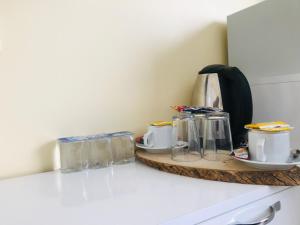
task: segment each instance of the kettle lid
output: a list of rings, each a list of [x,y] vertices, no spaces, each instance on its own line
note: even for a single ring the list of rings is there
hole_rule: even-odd
[[[200,71],[199,72],[198,74],[203,74],[214,73],[218,73],[222,71],[226,68],[226,66],[221,64],[212,64],[214,65],[209,65],[205,67]]]

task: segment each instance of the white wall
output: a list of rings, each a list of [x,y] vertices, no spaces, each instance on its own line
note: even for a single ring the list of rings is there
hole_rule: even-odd
[[[52,155],[56,137],[90,134],[109,131],[130,130],[142,135],[149,122],[160,119],[169,119],[173,113],[169,108],[170,105],[189,104],[193,83],[199,69],[208,64],[217,63],[226,63],[226,16],[260,0],[192,0],[188,1],[174,0],[106,0],[0,0],[0,38],[2,45],[0,49],[0,100],[1,104],[0,121],[0,178],[52,170]]]

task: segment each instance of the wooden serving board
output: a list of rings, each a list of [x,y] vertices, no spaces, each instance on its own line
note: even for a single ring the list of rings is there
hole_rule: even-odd
[[[211,180],[227,182],[247,184],[272,185],[279,186],[291,186],[300,185],[300,168],[296,166],[288,170],[265,171],[250,167],[238,161],[233,159],[229,156],[224,156],[221,161],[208,161],[203,159],[193,162],[179,162],[172,160],[169,153],[157,154],[148,153],[142,150],[137,150],[136,155],[137,159],[147,165],[166,172],[197,178]]]

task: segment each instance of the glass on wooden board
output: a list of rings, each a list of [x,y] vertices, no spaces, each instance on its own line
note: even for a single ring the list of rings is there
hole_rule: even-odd
[[[172,148],[172,152],[171,156],[173,160],[185,162],[196,161],[201,159],[201,148],[199,139],[198,135],[194,116],[188,113],[182,113],[177,116],[173,117],[173,135]]]
[[[229,155],[233,150],[231,133],[229,117],[229,114],[225,112],[214,112],[212,113],[208,113],[205,118],[204,127],[204,131],[203,129],[204,135],[203,145],[204,153],[204,158],[208,160],[222,160],[224,157],[224,155]]]

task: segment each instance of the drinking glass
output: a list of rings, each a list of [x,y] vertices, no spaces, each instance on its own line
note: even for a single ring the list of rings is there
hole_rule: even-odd
[[[204,130],[206,115],[205,113],[196,113],[198,114],[193,114],[195,118],[195,122],[197,131],[198,139],[199,137],[199,142],[201,150],[201,154],[203,157],[203,147],[204,149],[203,142],[204,134]]]
[[[112,160],[111,141],[110,136],[106,134],[101,134],[97,135],[93,135],[88,137],[89,146],[88,153],[88,168],[98,168],[107,167],[111,165],[112,164]]]
[[[134,147],[134,142],[133,133],[126,131],[121,132],[112,133],[111,136],[111,143],[113,160],[113,164],[120,164],[132,162],[135,160]]]
[[[225,112],[214,112],[212,113],[208,113],[205,117],[204,128],[203,133],[204,131],[204,141],[203,145],[204,151],[204,158],[208,160],[221,160],[224,158],[224,154],[228,155],[233,151],[232,142],[231,131],[230,129],[229,114]]]
[[[85,169],[87,166],[86,154],[85,153],[87,149],[86,142],[86,138],[84,137],[69,137],[67,138],[62,138],[58,139],[58,142],[60,150],[60,152],[61,172],[66,173],[70,172],[79,171]]]
[[[177,116],[173,117],[173,135],[172,148],[172,152],[171,156],[173,160],[187,162],[192,161],[196,161],[201,159],[201,149],[198,136],[195,122],[195,118],[192,114],[182,113]]]

